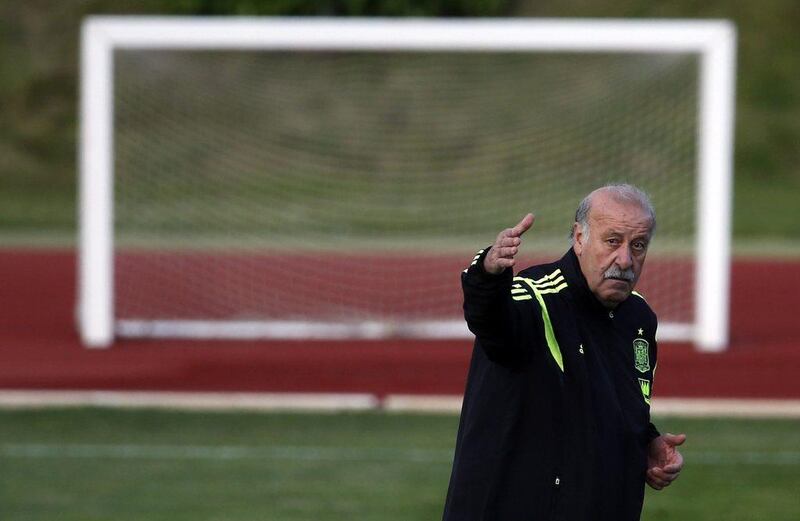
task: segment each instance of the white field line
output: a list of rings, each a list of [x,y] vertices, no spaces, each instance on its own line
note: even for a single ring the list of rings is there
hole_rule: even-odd
[[[207,446],[112,444],[52,444],[6,443],[0,445],[0,457],[23,459],[117,459],[140,460],[205,460],[220,461],[284,460],[297,462],[312,461],[379,462],[430,463],[452,463],[453,452],[449,449],[358,448],[354,447],[286,446],[255,447],[251,446]],[[764,451],[732,452],[710,451],[685,454],[688,462],[701,465],[800,465],[800,451]]]
[[[226,410],[317,412],[384,410],[392,412],[459,414],[463,397],[458,395],[389,395],[381,399],[373,394],[363,393],[243,393],[101,391],[0,390],[0,409],[26,408],[101,407],[126,408],[152,408],[186,410]],[[651,411],[654,416],[774,418],[800,418],[800,400],[664,398],[654,398]]]
[[[387,395],[382,402],[382,406],[385,410],[395,412],[415,412],[434,413],[459,414],[462,406],[463,396],[457,395]]]
[[[655,398],[652,403],[651,412],[654,416],[712,417],[716,416],[727,417],[758,418],[800,418],[800,400],[794,399],[783,400],[773,399],[721,399],[677,398]]]
[[[0,394],[0,408],[32,408],[77,407],[149,408],[188,410],[222,410],[281,411],[335,412],[349,410],[372,410],[379,407],[379,399],[372,394],[344,393],[248,393],[164,392],[112,391],[47,391],[3,390]]]
[[[714,417],[773,418],[800,418],[800,400],[734,399],[663,398],[654,398],[650,412],[655,416]],[[460,413],[462,396],[390,395],[384,398],[382,405],[385,410],[402,412]]]

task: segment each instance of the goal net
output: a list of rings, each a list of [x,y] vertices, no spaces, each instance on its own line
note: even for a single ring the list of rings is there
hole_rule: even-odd
[[[704,292],[698,245],[706,219],[702,215],[703,166],[709,145],[703,143],[704,48],[636,45],[584,48],[555,39],[548,45],[530,45],[524,34],[551,26],[499,21],[469,24],[450,22],[141,19],[106,18],[89,21],[84,34],[103,31],[106,71],[92,79],[88,44],[84,41],[84,89],[105,87],[106,107],[89,114],[94,98],[84,93],[82,327],[88,344],[108,344],[116,335],[217,338],[305,338],[462,337],[469,334],[461,317],[460,273],[476,250],[491,243],[497,233],[532,210],[538,219],[526,237],[519,267],[560,257],[569,247],[567,236],[579,199],[598,185],[615,181],[634,183],[649,192],[658,212],[658,230],[638,289],[659,315],[661,339],[696,340]],[[91,147],[105,148],[106,187],[91,192]],[[91,279],[99,271],[108,279],[94,288],[101,313],[91,314]],[[723,227],[718,265],[726,277],[727,231]],[[107,252],[103,267],[90,263],[92,247]],[[105,321],[104,340],[92,340],[86,332]],[[730,198],[724,182],[716,181],[714,199]],[[725,200],[712,213],[727,225]],[[106,128],[87,137],[93,116]],[[727,307],[727,285],[714,305]],[[91,225],[92,211],[110,223]]]

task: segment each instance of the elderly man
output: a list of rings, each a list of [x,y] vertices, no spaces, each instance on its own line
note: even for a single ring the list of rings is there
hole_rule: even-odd
[[[659,491],[678,476],[684,462],[676,447],[685,441],[685,435],[660,434],[650,421],[649,407],[656,362],[656,317],[643,298],[633,290],[640,275],[655,226],[655,214],[647,196],[634,186],[622,184],[605,186],[592,192],[579,205],[571,233],[572,247],[558,262],[527,268],[514,277],[512,271],[523,233],[531,227],[535,218],[529,213],[514,227],[501,232],[492,246],[480,252],[462,276],[465,318],[476,339],[470,368],[443,520],[494,520],[634,521],[640,519],[645,482]]]

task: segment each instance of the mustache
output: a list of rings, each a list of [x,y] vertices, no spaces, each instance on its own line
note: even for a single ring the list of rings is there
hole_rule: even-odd
[[[630,268],[623,270],[616,266],[613,266],[604,273],[604,279],[617,279],[624,280],[628,282],[633,282],[635,276],[634,271]]]

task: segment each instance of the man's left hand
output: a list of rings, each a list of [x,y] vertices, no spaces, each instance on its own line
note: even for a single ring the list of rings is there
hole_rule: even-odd
[[[648,468],[646,474],[646,481],[653,489],[660,490],[670,485],[678,476],[683,466],[683,458],[676,447],[684,443],[686,439],[686,434],[680,434],[676,435],[667,433],[659,436],[651,441],[648,449]]]

